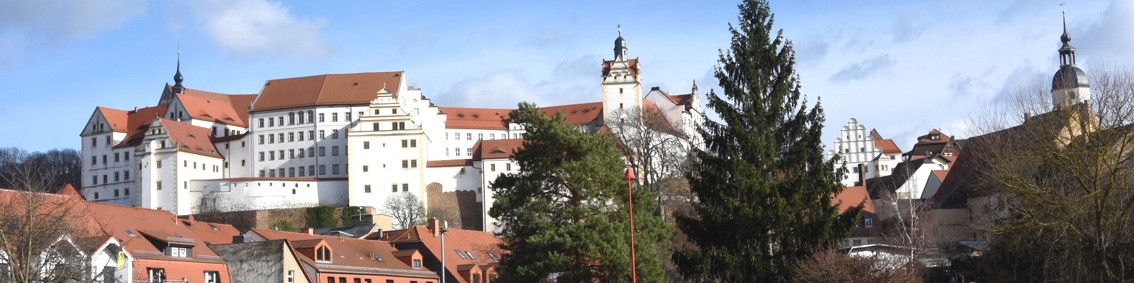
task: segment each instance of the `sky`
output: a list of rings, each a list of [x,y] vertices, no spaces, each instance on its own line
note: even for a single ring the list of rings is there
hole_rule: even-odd
[[[257,94],[266,80],[324,74],[405,70],[408,83],[420,88],[438,106],[513,108],[521,100],[545,106],[600,101],[601,60],[613,58],[613,44],[620,26],[631,56],[641,59],[644,87],[657,86],[672,93],[688,93],[695,80],[703,94],[717,86],[713,73],[721,49],[730,46],[729,23],[737,23],[737,1],[294,1],[244,0],[160,1],[126,0],[82,1],[52,0],[34,1],[0,0],[0,134],[0,147],[20,147],[30,151],[79,147],[79,133],[97,105],[125,110],[156,105],[164,85],[172,82],[179,51],[185,87],[229,94]],[[794,46],[802,90],[811,105],[819,100],[826,113],[824,139],[829,146],[850,117],[908,150],[919,136],[935,128],[962,138],[972,135],[968,122],[982,107],[1006,103],[1018,88],[1036,81],[1049,81],[1057,68],[1062,27],[1061,10],[1066,10],[1067,27],[1081,68],[1090,73],[1093,66],[1134,66],[1134,1],[1119,0],[1075,1],[1060,7],[1060,0],[969,1],[772,1],[775,25]]]

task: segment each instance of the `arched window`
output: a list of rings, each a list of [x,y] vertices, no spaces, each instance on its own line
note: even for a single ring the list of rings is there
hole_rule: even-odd
[[[321,246],[316,249],[316,261],[321,262],[331,262],[331,257],[329,248],[325,246]]]

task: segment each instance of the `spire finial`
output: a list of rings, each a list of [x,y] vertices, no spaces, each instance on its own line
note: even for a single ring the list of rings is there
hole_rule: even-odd
[[[620,24],[617,25],[617,30],[619,37],[621,37],[621,33]]]
[[[172,89],[174,93],[183,93],[184,89],[182,85],[183,77],[180,71],[180,55],[181,53],[178,45],[177,54],[177,61],[176,72],[173,78],[175,83]]]
[[[1061,41],[1066,44],[1071,40],[1071,38],[1067,30],[1066,17],[1066,11],[1064,8],[1062,11],[1063,29],[1064,33],[1061,37]],[[1064,7],[1065,3],[1060,3],[1060,7]]]

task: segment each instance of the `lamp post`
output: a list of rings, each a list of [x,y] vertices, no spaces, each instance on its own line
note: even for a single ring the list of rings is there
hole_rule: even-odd
[[[631,168],[627,166],[625,178],[627,180],[628,192],[629,223],[630,229],[631,264],[632,278],[632,282],[636,283],[636,255],[635,246],[636,246],[634,237],[635,229],[633,218],[633,196],[632,192],[633,182],[636,178]]]

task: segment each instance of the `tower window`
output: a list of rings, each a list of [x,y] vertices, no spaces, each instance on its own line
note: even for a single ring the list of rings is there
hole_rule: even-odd
[[[619,88],[619,92],[620,94],[624,93],[624,92],[623,88]]]

